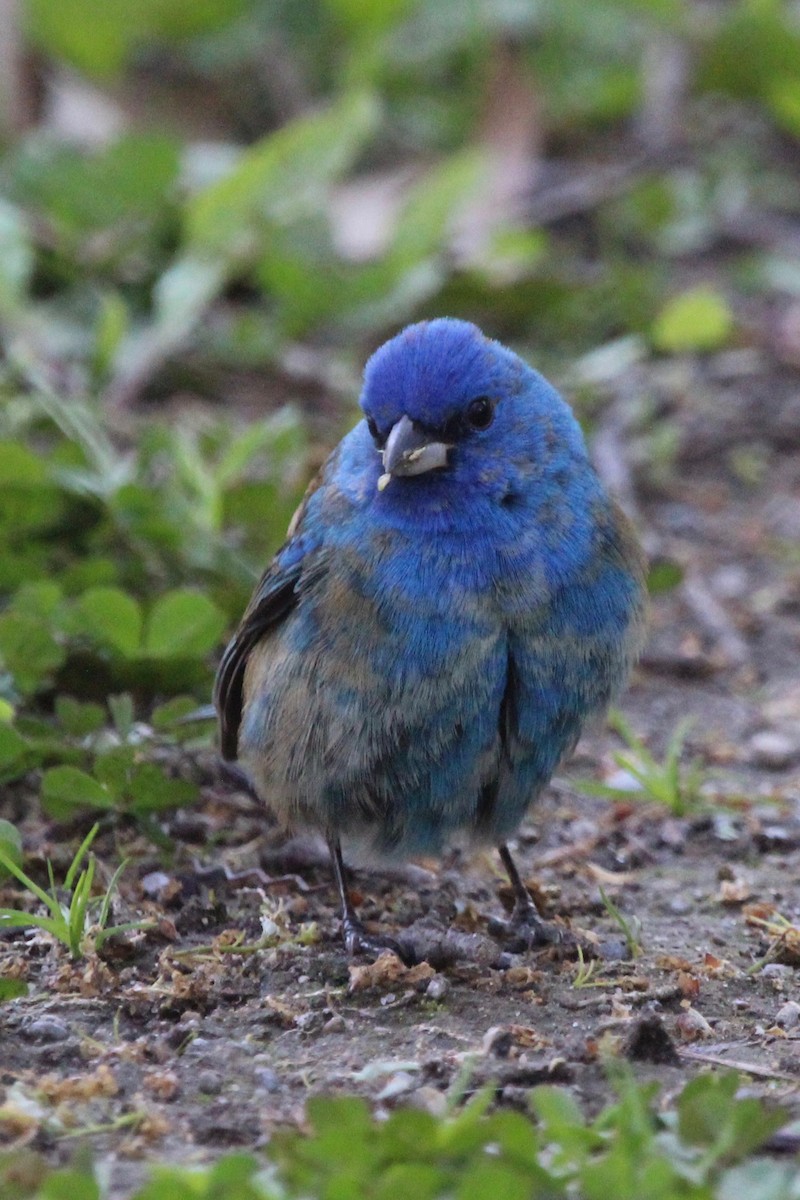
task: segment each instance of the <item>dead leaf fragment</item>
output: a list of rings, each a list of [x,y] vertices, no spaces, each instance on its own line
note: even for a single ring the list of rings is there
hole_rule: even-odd
[[[294,1027],[298,1019],[308,1010],[303,1006],[293,1006],[273,995],[265,995],[264,1004],[279,1025],[287,1029]]]
[[[721,881],[719,890],[715,898],[717,902],[729,905],[741,904],[748,900],[752,894],[752,889],[749,883],[741,878],[725,879]]]
[[[37,1087],[51,1102],[74,1101],[86,1101],[103,1097],[114,1097],[120,1089],[111,1067],[102,1063],[94,1072],[62,1078],[51,1074],[43,1076],[37,1081]]]
[[[618,1020],[627,1021],[631,1019],[633,1010],[631,1006],[623,1002],[621,992],[616,992],[611,998],[611,1015],[613,1019]]]
[[[536,982],[541,980],[543,973],[528,966],[515,966],[508,969],[505,973],[504,978],[506,983],[511,987],[515,989],[524,989],[532,987]]]
[[[679,971],[677,978],[677,983],[682,995],[687,999],[692,1000],[696,999],[700,992],[700,982],[697,977],[686,971]]]
[[[177,1074],[172,1071],[150,1071],[144,1077],[143,1084],[146,1090],[156,1099],[163,1102],[167,1102],[176,1099],[180,1092],[180,1084]]]
[[[407,987],[415,987],[419,984],[429,982],[436,973],[433,967],[424,962],[408,968],[393,951],[385,950],[374,962],[363,965],[350,965],[349,969],[350,979],[348,991],[354,993],[374,989],[389,989],[400,983]]]
[[[607,869],[591,861],[586,864],[586,873],[596,882],[605,886],[622,886],[636,881],[637,877],[636,872],[616,872]]]
[[[716,955],[710,952],[706,952],[703,957],[702,963],[699,968],[691,968],[698,971],[703,975],[710,978],[736,978],[741,974],[740,970],[729,960]]]

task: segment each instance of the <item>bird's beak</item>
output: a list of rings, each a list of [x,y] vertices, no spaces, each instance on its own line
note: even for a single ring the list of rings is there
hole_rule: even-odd
[[[430,434],[404,415],[391,429],[382,452],[384,471],[378,481],[378,488],[382,491],[388,484],[393,476],[410,476],[422,474],[435,469],[445,467],[448,462],[448,451],[452,448],[449,444],[431,439]]]

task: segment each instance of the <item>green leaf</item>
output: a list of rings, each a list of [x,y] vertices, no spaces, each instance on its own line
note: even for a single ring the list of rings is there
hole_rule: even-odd
[[[53,1171],[44,1182],[36,1200],[100,1200],[100,1189],[93,1176],[75,1168],[61,1168]]]
[[[20,762],[26,755],[28,747],[26,741],[12,726],[5,722],[0,722],[0,773]]]
[[[14,485],[24,485],[30,487],[35,487],[45,484],[47,480],[47,471],[42,461],[24,446],[16,442],[0,441],[0,487],[4,488]]]
[[[792,1162],[785,1163],[765,1158],[755,1158],[740,1166],[729,1169],[723,1173],[718,1189],[714,1192],[715,1200],[796,1200],[800,1200],[800,1184],[796,1159]]]
[[[363,37],[366,31],[371,38],[390,27],[418,7],[419,0],[382,0],[378,3],[364,5],[363,0],[325,0],[326,5],[332,12],[350,31],[356,37]]]
[[[96,732],[105,725],[106,717],[105,710],[101,705],[90,702],[85,703],[78,701],[67,695],[58,695],[55,702],[55,714],[60,724],[68,734],[74,737],[84,737],[89,734]]]
[[[574,1097],[565,1088],[542,1085],[535,1088],[531,1093],[531,1104],[538,1119],[544,1126],[548,1136],[560,1137],[565,1129],[585,1126],[585,1120],[581,1109]]]
[[[144,644],[145,653],[153,658],[202,657],[216,646],[226,626],[226,616],[202,593],[188,589],[177,589],[162,596],[156,603],[149,616]]]
[[[372,1131],[372,1120],[369,1107],[363,1099],[355,1097],[310,1097],[307,1103],[306,1115],[318,1137],[332,1132],[346,1139],[351,1138],[355,1141],[366,1138]]]
[[[554,1150],[554,1163],[559,1164],[567,1161],[572,1167],[583,1161],[589,1153],[600,1148],[603,1140],[598,1133],[588,1127],[580,1107],[570,1093],[565,1088],[543,1085],[532,1090],[531,1105],[541,1125],[541,1140],[559,1148]]]
[[[796,139],[800,134],[800,76],[794,75],[773,80],[767,89],[767,102],[778,124]]]
[[[12,675],[18,688],[24,693],[32,693],[47,681],[52,672],[63,663],[65,656],[64,650],[45,623],[36,617],[14,612],[6,612],[0,616],[0,657]]]
[[[730,341],[734,328],[734,318],[731,310],[723,295],[710,286],[701,285],[685,292],[674,298],[662,309],[652,328],[652,340],[657,349],[667,353],[708,352],[721,348]]]
[[[702,1075],[690,1081],[683,1090],[678,1105],[678,1132],[688,1144],[708,1147],[714,1158],[732,1162],[740,1160],[763,1143],[786,1122],[786,1114],[779,1110],[771,1111],[758,1100],[751,1098],[737,1100],[736,1095],[740,1079],[735,1071],[720,1075]]]
[[[257,1193],[252,1190],[252,1181],[259,1169],[259,1162],[251,1155],[240,1153],[231,1153],[216,1162],[209,1171],[208,1190],[209,1200],[213,1197],[225,1198],[229,1196],[231,1200],[235,1200],[241,1195],[242,1200],[255,1200]]]
[[[90,775],[72,766],[58,766],[45,771],[42,781],[41,796],[43,806],[48,815],[57,820],[68,820],[82,811],[96,809],[107,810],[113,807],[113,797],[109,790]]]
[[[100,586],[88,590],[77,600],[73,620],[81,631],[100,644],[112,648],[127,657],[133,656],[140,648],[143,622],[141,608],[134,598],[119,588]]]
[[[490,1197],[494,1200],[530,1200],[532,1193],[530,1178],[510,1165],[500,1162],[478,1161],[471,1164],[468,1172],[464,1174],[455,1192],[456,1200],[486,1200]]]
[[[197,799],[198,787],[189,781],[169,777],[154,763],[135,764],[132,770],[126,790],[129,797],[126,807],[136,814],[161,811],[191,804]]]
[[[129,323],[129,315],[127,306],[120,292],[109,291],[103,295],[94,332],[95,341],[93,366],[97,374],[104,375],[110,370],[112,363],[128,329]]]
[[[670,591],[680,585],[684,577],[684,569],[677,563],[664,558],[653,563],[648,571],[647,580],[648,591],[653,595]]]
[[[242,476],[251,463],[265,455],[272,459],[284,460],[290,456],[297,458],[302,451],[304,443],[303,429],[298,411],[290,406],[286,406],[268,418],[251,424],[241,433],[231,439],[225,447],[215,471],[217,485],[222,488],[229,487]]]
[[[459,207],[488,175],[488,165],[484,154],[471,148],[451,156],[425,176],[411,191],[400,216],[388,258],[394,267],[401,265],[408,267],[442,248],[442,238]]]
[[[132,339],[124,349],[125,367],[128,371],[135,370],[138,360],[152,358],[155,349],[163,351],[181,342],[191,331],[202,314],[225,284],[226,272],[219,262],[191,252],[180,257],[162,274],[154,290],[154,298],[157,321],[155,330],[146,330]]]
[[[83,73],[95,77],[106,78],[119,73],[132,53],[144,43],[158,38],[179,39],[226,25],[238,16],[244,5],[244,0],[154,0],[137,0],[136,4],[110,3],[106,0],[59,0],[55,4],[48,0],[28,0],[26,11],[28,34],[47,54],[64,59]]]
[[[36,580],[38,581],[23,584],[16,592],[11,605],[11,609],[28,617],[35,617],[53,623],[63,598],[62,588],[58,583],[52,580]]]
[[[11,1000],[24,996],[28,994],[28,985],[24,980],[10,978],[0,977],[0,1002]]]
[[[198,705],[194,697],[185,695],[176,697],[156,707],[151,714],[151,723],[154,729],[160,731],[167,731],[180,724],[192,713],[197,709]],[[213,716],[208,719],[213,720]]]
[[[370,1188],[370,1200],[396,1200],[407,1197],[416,1200],[434,1200],[446,1193],[447,1174],[441,1166],[420,1162],[391,1163]]]
[[[97,780],[117,799],[125,794],[138,751],[136,746],[124,745],[114,747],[96,757],[93,768]]]
[[[21,834],[13,824],[4,819],[0,819],[0,852],[11,862],[21,867],[23,859],[22,842]],[[10,872],[0,863],[0,880],[7,876]]]
[[[109,710],[116,730],[123,740],[127,740],[132,732],[135,718],[135,709],[133,699],[129,692],[116,695],[112,695],[108,697]]]
[[[114,234],[95,246],[92,259],[112,266],[121,255],[143,253],[152,254],[157,233],[163,221],[165,200],[176,180],[179,163],[177,142],[161,134],[128,134],[91,153],[56,140],[38,146],[38,154],[24,145],[16,161],[13,189],[14,196],[36,211],[44,210],[65,255],[75,254],[85,239],[104,230]]]
[[[187,215],[188,242],[194,250],[236,261],[251,258],[260,248],[267,249],[270,223],[293,223],[321,209],[330,183],[344,173],[378,125],[379,109],[372,95],[359,92],[346,96],[322,112],[296,119],[247,150],[231,173],[206,189],[189,203]]]
[[[705,92],[720,92],[735,96],[761,99],[769,95],[775,81],[797,80],[800,75],[800,33],[785,4],[766,0],[743,0],[720,9],[725,18],[715,37],[708,39],[698,66],[698,81]]]
[[[28,230],[27,223],[21,211],[4,200],[0,198],[0,313],[8,315],[23,301],[35,264],[35,257]]]

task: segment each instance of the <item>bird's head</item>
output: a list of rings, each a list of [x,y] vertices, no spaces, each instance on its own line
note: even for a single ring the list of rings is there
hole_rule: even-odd
[[[459,320],[444,318],[413,324],[379,348],[367,363],[360,402],[374,446],[383,463],[376,482],[381,492],[397,479],[402,489],[431,490],[454,486],[505,503],[537,480],[543,481],[586,454],[581,432],[568,406],[550,384],[509,349],[485,336],[475,325]]]

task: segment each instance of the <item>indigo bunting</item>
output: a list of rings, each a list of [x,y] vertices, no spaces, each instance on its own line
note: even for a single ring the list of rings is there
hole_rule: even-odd
[[[340,838],[350,838],[385,856],[436,852],[456,834],[497,845],[516,897],[509,928],[527,930],[529,945],[552,936],[517,872],[506,842],[576,741],[587,718],[604,709],[624,682],[641,646],[645,595],[642,557],[632,528],[594,473],[574,414],[553,387],[514,353],[467,322],[445,318],[413,324],[379,348],[367,363],[360,403],[364,416],[332,453],[291,522],[286,541],[266,571],[220,664],[215,687],[223,757],[240,759],[258,793],[285,824],[314,827],[327,837],[340,896],[345,944],[351,954],[398,943],[366,933],[347,895]]]

